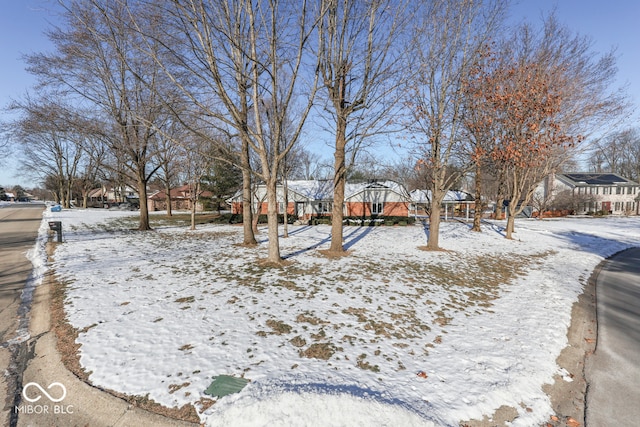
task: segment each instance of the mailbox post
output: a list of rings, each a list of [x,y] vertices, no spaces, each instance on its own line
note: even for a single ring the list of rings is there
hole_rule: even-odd
[[[57,242],[62,243],[62,222],[60,221],[50,221],[49,224],[50,230],[51,230],[57,233]]]

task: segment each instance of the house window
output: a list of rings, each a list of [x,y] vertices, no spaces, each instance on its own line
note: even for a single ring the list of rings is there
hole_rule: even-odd
[[[280,214],[284,213],[285,208],[284,206],[284,202],[279,202],[278,205],[278,213]]]
[[[331,212],[331,203],[327,202],[321,202],[319,203],[318,204],[318,213],[327,213]]]
[[[616,194],[619,194],[617,195],[621,194],[621,192],[622,188],[620,187],[616,187]]]
[[[373,202],[371,208],[371,213],[374,215],[379,214],[383,214],[383,203],[379,203]]]
[[[603,195],[608,195],[609,193],[609,187],[603,187]]]

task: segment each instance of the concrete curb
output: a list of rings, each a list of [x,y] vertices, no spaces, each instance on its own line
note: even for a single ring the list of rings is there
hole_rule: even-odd
[[[549,396],[555,413],[555,419],[548,420],[548,426],[556,427],[576,425],[584,426],[586,412],[586,395],[588,386],[585,374],[586,359],[595,349],[597,337],[596,296],[595,286],[597,278],[605,260],[603,260],[593,271],[587,280],[583,292],[573,305],[571,315],[571,323],[567,332],[568,346],[563,349],[557,359],[558,366],[564,369],[568,374],[564,377],[556,375],[554,384],[544,388]]]

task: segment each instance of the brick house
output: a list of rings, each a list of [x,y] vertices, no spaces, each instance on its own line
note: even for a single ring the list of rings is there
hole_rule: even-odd
[[[370,181],[359,183],[347,183],[345,187],[345,198],[344,215],[362,217],[409,216],[410,196],[402,185],[392,181]],[[288,201],[287,208],[287,214],[301,220],[308,220],[312,218],[331,216],[333,201],[333,180],[289,180],[287,184]],[[254,210],[262,214],[267,214],[266,189],[264,185],[258,185],[254,194]],[[228,201],[231,205],[231,211],[235,214],[242,214],[242,193],[238,192]],[[278,213],[284,213],[284,185],[279,185],[277,189],[278,207]]]
[[[171,210],[191,210],[191,187],[187,184],[170,190]],[[166,191],[161,190],[155,192],[148,197],[148,207],[149,211],[167,210],[166,195]],[[214,195],[208,191],[201,191],[198,195],[198,201],[196,205],[196,211],[200,212],[204,210],[204,205],[201,199],[206,198],[210,198]]]

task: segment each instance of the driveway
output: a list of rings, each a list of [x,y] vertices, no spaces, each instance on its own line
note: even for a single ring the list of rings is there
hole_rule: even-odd
[[[640,420],[640,248],[634,248],[619,253],[605,263],[597,279],[596,286],[598,333],[597,345],[594,354],[587,359],[585,376],[588,384],[587,392],[586,425],[595,427],[608,426],[637,426]]]

